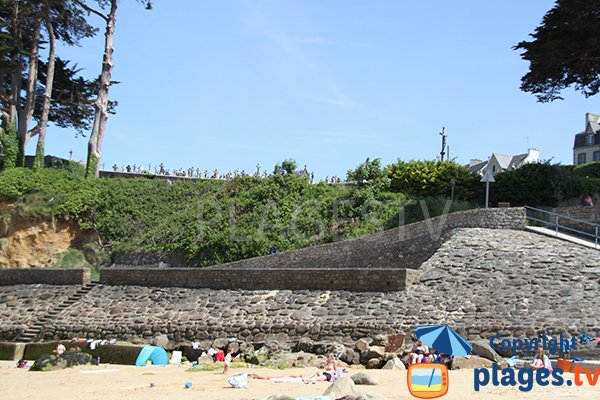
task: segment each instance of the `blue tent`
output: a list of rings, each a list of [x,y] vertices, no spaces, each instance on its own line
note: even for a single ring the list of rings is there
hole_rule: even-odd
[[[155,346],[147,345],[141,350],[136,361],[136,366],[146,366],[149,359],[153,365],[168,365],[168,358],[167,354],[165,350],[159,347]]]

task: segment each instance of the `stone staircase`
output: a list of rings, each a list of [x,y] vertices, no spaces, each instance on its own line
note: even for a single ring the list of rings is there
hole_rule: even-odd
[[[92,282],[83,286],[68,298],[51,309],[43,316],[36,321],[36,322],[15,338],[15,341],[23,343],[31,343],[40,338],[44,327],[48,322],[56,318],[61,312],[77,302],[91,291],[96,286],[100,283],[97,282]]]

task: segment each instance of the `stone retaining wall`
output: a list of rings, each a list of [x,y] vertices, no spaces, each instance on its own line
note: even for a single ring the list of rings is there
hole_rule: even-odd
[[[567,207],[557,207],[551,210],[558,214],[595,224],[600,223],[600,209],[596,206],[571,206]],[[585,223],[562,218],[558,221],[564,226],[584,232],[595,234],[595,227]],[[549,222],[555,222],[553,219]]]
[[[0,340],[12,340],[45,315],[54,307],[66,300],[81,287],[78,285],[68,285],[20,284],[22,285],[0,286]]]
[[[361,238],[330,243],[292,251],[237,261],[215,266],[215,268],[255,268],[259,269],[276,268],[296,268],[300,269],[315,268],[404,268],[415,269],[432,256],[439,247],[447,238],[447,232],[457,228],[480,228],[521,230],[525,227],[525,208],[506,208],[504,209],[478,209],[448,214],[381,232]]]
[[[156,270],[124,268],[113,268],[101,269],[100,283],[110,285],[133,285],[159,287],[172,287],[226,289],[264,290],[277,289],[302,290],[306,289],[317,290],[392,291],[404,290],[409,282],[414,281],[415,271],[408,271],[404,269],[378,269],[350,270],[325,268],[285,269],[271,269],[267,270],[231,268],[227,269],[201,268],[172,268]]]
[[[403,291],[381,292],[361,292],[338,290],[225,290],[221,289],[98,285],[80,300],[60,313],[45,326],[44,337],[48,339],[82,337],[117,339],[146,343],[163,334],[173,342],[235,337],[246,343],[266,343],[274,347],[305,337],[316,340],[332,340],[346,342],[367,336],[403,331],[409,335],[417,325],[448,323],[470,339],[487,338],[497,333],[503,337],[536,337],[539,330],[551,334],[585,332],[593,337],[600,336],[600,317],[597,312],[597,294],[600,289],[600,261],[595,250],[523,230],[458,229],[419,270],[414,284]],[[41,308],[56,300],[34,295],[24,295],[35,290],[36,284],[19,287],[0,286],[0,326],[19,323],[25,310]],[[65,290],[57,286],[45,286],[54,294],[63,294]],[[13,296],[9,299],[1,295],[2,290]],[[0,330],[0,340],[7,339]]]
[[[84,285],[90,282],[91,278],[90,271],[86,269],[63,269],[29,268],[25,269],[21,268],[7,268],[5,269],[0,269],[0,286],[5,285],[34,284],[65,285]]]

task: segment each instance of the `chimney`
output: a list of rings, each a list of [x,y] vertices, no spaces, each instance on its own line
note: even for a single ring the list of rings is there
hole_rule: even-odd
[[[534,148],[530,148],[528,149],[527,162],[538,162],[539,160],[540,153],[538,149]]]

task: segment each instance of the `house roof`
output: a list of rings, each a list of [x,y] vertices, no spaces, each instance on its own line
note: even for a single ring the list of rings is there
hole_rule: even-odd
[[[488,162],[489,161],[483,161],[481,162],[468,167],[468,171],[475,174],[479,173],[487,166]]]
[[[513,157],[509,155],[498,153],[492,153],[492,157],[495,157],[501,169],[507,169],[510,165]]]
[[[526,153],[524,154],[516,155],[512,157],[510,164],[508,169],[511,169],[518,168],[523,161],[527,158],[528,154]]]
[[[592,145],[600,144],[600,124],[593,122],[588,122],[585,130],[576,134],[574,142],[574,148],[578,148],[587,146],[586,140],[586,136],[590,134],[594,134],[594,141]]]

